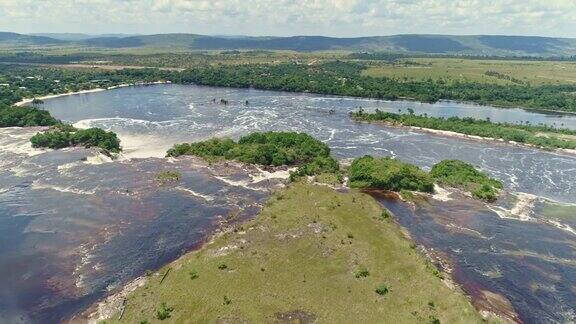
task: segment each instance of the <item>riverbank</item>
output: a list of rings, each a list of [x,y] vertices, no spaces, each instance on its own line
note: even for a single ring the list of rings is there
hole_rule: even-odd
[[[122,84],[105,88],[97,88],[79,91],[74,92],[70,92],[58,94],[53,94],[39,97],[31,98],[27,98],[20,101],[14,104],[14,106],[24,106],[33,102],[34,99],[45,100],[68,96],[95,93],[110,90],[134,86],[141,86],[163,84],[171,84],[171,81],[155,81],[157,82],[140,83]]]
[[[371,121],[354,119],[357,123],[379,124],[390,127],[401,129],[405,129],[437,135],[450,138],[454,138],[484,142],[496,143],[504,145],[509,145],[528,148],[567,154],[576,155],[576,149],[564,149],[560,148],[552,149],[548,149],[530,144],[511,141],[506,141],[506,140],[497,138],[472,135],[450,131],[413,126],[408,126],[386,121]]]
[[[298,320],[303,323],[320,322],[376,322],[384,318],[402,322],[423,322],[427,321],[481,323],[482,318],[459,289],[450,284],[404,236],[398,226],[370,196],[354,191],[342,193],[327,187],[298,182],[275,194],[255,219],[217,235],[200,250],[189,253],[155,273],[133,281],[121,292],[93,306],[82,314],[82,318],[94,321],[106,319],[107,323],[148,321],[167,314],[172,321],[203,321],[264,322]]]

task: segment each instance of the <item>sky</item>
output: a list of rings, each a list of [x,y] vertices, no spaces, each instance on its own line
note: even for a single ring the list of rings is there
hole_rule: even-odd
[[[66,32],[96,34],[111,33],[146,34],[171,33],[189,33],[211,35],[245,35],[264,36],[323,35],[327,36],[346,37],[405,34],[452,34],[459,35],[484,34],[553,36],[558,37],[576,37],[576,0],[274,0],[67,0],[0,0],[0,31],[28,33]]]

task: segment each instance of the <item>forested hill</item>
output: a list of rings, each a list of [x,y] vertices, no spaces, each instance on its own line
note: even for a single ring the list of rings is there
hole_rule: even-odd
[[[109,48],[132,48],[145,47],[160,48],[164,47],[197,50],[249,50],[247,49],[310,51],[333,50],[366,51],[388,51],[404,53],[443,54],[518,56],[576,56],[576,39],[520,36],[492,36],[404,35],[346,38],[338,38],[318,36],[303,36],[283,37],[207,36],[191,34],[163,34],[153,35],[92,37],[84,39],[66,39],[55,34],[49,34],[53,37],[45,37],[7,33],[0,33],[0,46],[13,46],[17,45],[28,46],[61,45]]]

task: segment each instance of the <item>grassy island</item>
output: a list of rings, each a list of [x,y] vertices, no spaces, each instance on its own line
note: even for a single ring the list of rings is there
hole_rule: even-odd
[[[39,133],[33,136],[31,139],[32,146],[36,148],[44,148],[59,149],[74,146],[83,146],[87,148],[96,147],[101,149],[109,153],[119,153],[121,150],[120,141],[115,133],[111,132],[107,132],[98,128],[93,128],[81,130],[75,128],[69,125],[60,124],[43,133]]]
[[[184,155],[192,155],[201,157],[208,160],[235,160],[246,163],[267,166],[298,166],[297,170],[293,173],[293,177],[315,175],[325,173],[339,173],[338,161],[331,157],[329,146],[307,134],[291,132],[257,132],[242,137],[236,142],[231,139],[213,139],[196,143],[177,144],[167,152],[167,156],[176,157]]]
[[[190,253],[147,277],[145,284],[127,296],[122,320],[117,312],[106,323],[186,322],[255,323],[293,322],[298,323],[376,323],[384,321],[402,323],[483,323],[482,319],[464,295],[449,288],[442,282],[441,275],[402,235],[397,225],[388,218],[383,218],[381,206],[369,196],[357,192],[339,193],[327,187],[297,182],[272,196],[257,218],[218,237],[198,251]]]
[[[487,120],[479,120],[471,118],[461,118],[455,117],[447,118],[441,118],[424,116],[420,116],[412,114],[396,114],[377,110],[373,113],[366,113],[361,110],[350,114],[352,118],[358,121],[373,122],[383,122],[393,125],[417,127],[435,130],[449,131],[458,133],[468,135],[497,139],[531,145],[541,148],[548,149],[576,149],[576,131],[564,129],[556,129],[551,127],[522,125],[505,123],[494,123]]]

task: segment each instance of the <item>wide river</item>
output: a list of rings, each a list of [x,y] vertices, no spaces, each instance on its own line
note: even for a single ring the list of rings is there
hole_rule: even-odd
[[[56,117],[82,127],[99,127],[119,133],[125,152],[120,161],[100,163],[92,152],[82,149],[46,152],[31,149],[27,141],[34,131],[18,129],[0,130],[0,283],[0,320],[30,322],[56,322],[73,314],[119,285],[190,250],[215,229],[226,215],[238,210],[247,216],[253,215],[266,197],[268,183],[258,182],[259,176],[247,175],[245,170],[216,170],[182,160],[172,161],[163,158],[166,150],[176,143],[200,140],[216,136],[237,137],[253,131],[278,130],[306,132],[327,143],[339,159],[348,159],[363,155],[391,156],[428,168],[442,159],[460,159],[471,163],[504,182],[508,194],[495,205],[487,205],[465,199],[441,199],[413,208],[397,202],[381,200],[392,210],[418,243],[438,252],[453,263],[454,275],[466,292],[478,299],[477,306],[482,307],[484,291],[503,294],[525,322],[571,322],[576,318],[576,156],[490,142],[438,136],[427,133],[354,122],[349,119],[348,113],[359,108],[406,112],[410,108],[418,114],[486,118],[496,121],[552,125],[576,129],[576,116],[533,113],[519,109],[502,109],[446,102],[427,104],[370,100],[252,90],[170,85],[126,88],[48,100],[43,106]],[[162,188],[154,185],[154,173],[164,169],[178,169],[184,173],[182,184],[175,188]],[[229,105],[218,104],[220,99],[228,99]]]

